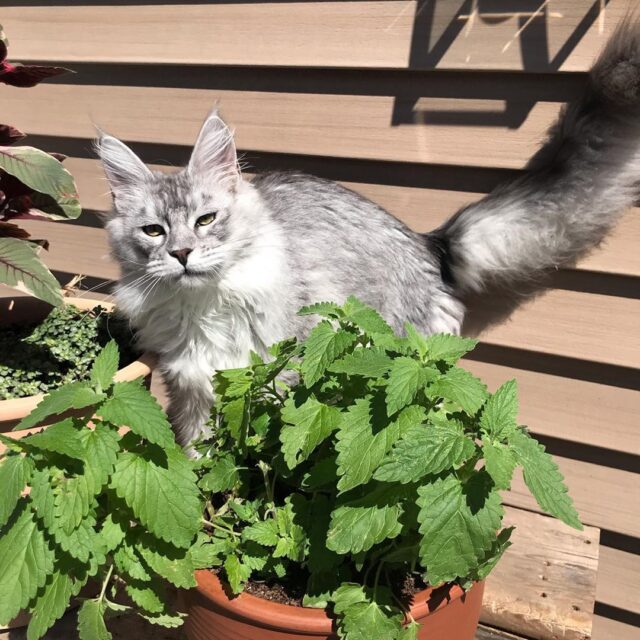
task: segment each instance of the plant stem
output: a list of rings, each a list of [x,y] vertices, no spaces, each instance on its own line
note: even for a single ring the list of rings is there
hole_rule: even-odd
[[[374,589],[373,598],[375,602],[380,575],[380,574],[385,563],[384,560],[381,560],[377,568],[374,579]]]
[[[229,533],[239,538],[241,534],[236,532],[230,527],[225,526],[217,524],[203,518],[202,520],[203,524],[217,530],[227,533]]]
[[[109,582],[111,578],[113,571],[113,563],[109,567],[107,574],[103,582],[100,594],[99,593],[98,601],[101,602],[105,597],[106,590]]]

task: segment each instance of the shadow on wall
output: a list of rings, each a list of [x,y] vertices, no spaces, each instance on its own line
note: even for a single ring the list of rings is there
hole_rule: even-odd
[[[436,68],[452,45],[474,21],[491,24],[499,23],[517,16],[518,32],[512,46],[519,46],[523,71],[556,72],[566,60],[589,29],[595,22],[610,0],[594,0],[571,34],[555,54],[551,55],[548,34],[551,20],[562,18],[551,13],[548,2],[541,0],[465,0],[461,2],[439,2],[435,0],[417,0],[410,50],[409,69]],[[420,123],[463,126],[476,125],[517,128],[523,123],[536,103],[534,99],[505,99],[503,110],[489,111],[432,110],[420,108],[418,102],[422,95],[396,97],[392,119],[392,125]]]

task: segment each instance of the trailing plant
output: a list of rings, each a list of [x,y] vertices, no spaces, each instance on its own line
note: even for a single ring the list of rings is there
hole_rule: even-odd
[[[26,135],[10,125],[0,124],[0,282],[22,289],[54,305],[62,304],[58,282],[38,256],[39,251],[47,245],[46,241],[30,240],[29,233],[10,221],[22,218],[42,218],[56,220],[77,218],[81,213],[76,186],[70,173],[62,167],[63,155],[45,152],[30,146],[12,146]],[[0,82],[15,87],[32,87],[48,77],[57,76],[70,70],[60,67],[12,64],[7,61],[8,41],[0,25]]]
[[[78,627],[81,640],[110,640],[104,618],[133,610],[156,624],[170,627],[180,625],[183,617],[167,608],[164,593],[164,581],[187,588],[195,585],[194,573],[203,508],[192,463],[175,442],[173,433],[161,408],[140,381],[112,382],[119,363],[116,342],[109,342],[93,363],[89,381],[68,384],[52,392],[15,428],[27,429],[46,419],[58,421],[39,432],[16,441],[0,435],[8,450],[0,460],[0,624],[8,624],[22,609],[32,613],[26,636],[30,640],[41,638],[88,582],[96,580],[95,596],[84,600],[78,614]],[[118,591],[125,591],[131,604],[117,600]],[[75,417],[55,418],[72,409]],[[131,430],[122,435],[119,430],[125,426]]]
[[[136,357],[131,346],[133,335],[126,321],[98,306],[91,310],[81,310],[71,305],[64,305],[53,309],[43,321],[30,325],[23,324],[3,329],[0,333],[0,400],[23,397],[50,391],[66,383],[89,379],[92,364],[101,350],[114,337],[121,350],[119,368],[133,361]]]
[[[199,563],[216,567],[236,595],[250,579],[304,584],[306,606],[329,607],[336,617],[340,638],[351,640],[416,638],[418,625],[410,619],[393,586],[407,576],[419,576],[429,585],[454,582],[466,587],[487,576],[508,546],[512,528],[502,528],[503,510],[500,492],[509,488],[515,468],[522,467],[525,482],[542,509],[576,528],[582,527],[555,462],[517,420],[518,406],[515,380],[507,382],[492,395],[478,378],[456,364],[477,343],[473,340],[444,334],[423,337],[408,323],[405,337],[396,336],[384,320],[373,310],[352,297],[342,306],[324,302],[305,308],[299,313],[323,318],[301,345],[290,339],[272,347],[269,362],[254,354],[250,367],[219,372],[216,377],[217,410],[212,420],[214,439],[199,446],[200,487],[208,493],[206,530],[200,535]],[[289,387],[281,379],[298,380]]]

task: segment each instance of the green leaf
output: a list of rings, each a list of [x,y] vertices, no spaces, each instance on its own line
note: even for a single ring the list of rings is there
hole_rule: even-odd
[[[419,632],[421,628],[421,624],[413,620],[405,627],[404,627],[398,639],[399,640],[419,640]]]
[[[395,445],[388,456],[374,474],[374,478],[381,481],[408,483],[416,482],[428,475],[435,475],[446,469],[456,468],[471,457],[475,451],[475,443],[465,435],[463,425],[454,419],[444,424],[422,425],[413,425]]]
[[[150,536],[144,536],[136,546],[137,550],[152,570],[172,584],[179,588],[191,588],[196,586],[195,573],[195,567],[189,550],[177,549],[171,545],[161,544]]]
[[[475,578],[478,580],[484,580],[490,573],[502,557],[505,551],[511,546],[510,537],[515,527],[511,527],[502,530],[499,534],[491,549],[486,555],[478,568],[475,572]]]
[[[254,376],[252,369],[248,368],[239,368],[235,369],[228,369],[217,372],[216,377],[218,383],[216,391],[227,398],[239,398],[244,396],[252,387]]]
[[[126,592],[136,604],[144,610],[152,614],[161,614],[165,612],[164,600],[163,595],[163,591],[156,582],[149,583],[134,581],[130,581],[126,586]]]
[[[393,335],[393,330],[377,311],[363,303],[353,296],[350,296],[345,303],[343,309],[345,318],[350,321],[368,335],[381,334]]]
[[[443,375],[432,383],[429,388],[429,394],[439,396],[451,401],[460,407],[470,415],[474,415],[483,404],[487,396],[486,386],[477,378],[467,371],[458,367],[452,367]]]
[[[121,545],[118,547],[113,555],[113,559],[116,567],[119,574],[125,575],[135,580],[148,582],[152,577],[145,563],[143,563],[141,556],[136,548],[129,541],[126,536]]]
[[[381,347],[372,347],[368,348],[359,348],[332,363],[328,368],[330,372],[362,376],[368,378],[377,378],[381,377],[391,369],[393,361]]]
[[[98,600],[86,600],[79,609],[78,616],[78,628],[80,640],[112,640],[112,635],[107,629],[104,620],[105,607],[102,601]]]
[[[52,530],[55,540],[68,554],[82,562],[87,562],[94,553],[98,551],[100,539],[94,528],[96,524],[95,518],[92,514],[88,514],[82,521],[78,527],[72,530],[68,535],[61,527],[57,527]]]
[[[43,522],[46,528],[50,530],[55,529],[55,523],[54,506],[55,494],[52,488],[53,479],[51,470],[45,467],[34,471],[30,480],[31,489],[30,498],[33,507],[37,515]]]
[[[12,517],[2,531],[0,538],[0,625],[7,625],[29,602],[44,585],[48,575],[52,574],[54,556],[35,520],[26,499],[22,499]]]
[[[135,515],[150,532],[160,538],[179,547],[188,548],[195,537],[200,525],[202,507],[194,473],[188,460],[183,452],[176,449],[169,449],[164,452],[166,460],[156,460],[131,452],[124,453],[120,456],[115,468],[110,485],[132,510]]]
[[[418,520],[421,524],[419,531],[423,536],[420,548],[420,555],[423,566],[427,566],[428,583],[434,586],[461,577],[465,577],[478,566],[496,539],[503,514],[500,498],[497,492],[493,491],[486,475],[479,472],[464,484],[455,475],[450,475],[418,488],[419,499],[417,503],[420,508]]]
[[[251,540],[266,546],[276,546],[279,539],[277,524],[273,519],[257,522],[248,527],[245,528],[242,533],[243,540]]]
[[[544,447],[522,430],[515,430],[509,437],[509,443],[515,454],[516,458],[523,468],[525,483],[542,509],[548,513],[558,518],[575,529],[582,530],[583,528],[578,515],[558,467],[552,457],[546,452]]]
[[[339,621],[340,635],[343,640],[396,640],[401,630],[403,616],[398,612],[387,607],[381,607],[375,602],[361,602],[353,605],[347,609]]]
[[[98,535],[98,543],[102,552],[106,554],[117,548],[124,539],[129,523],[124,523],[114,518],[113,513],[109,513],[104,519]]]
[[[92,366],[91,373],[91,379],[93,383],[99,391],[105,390],[109,388],[118,369],[119,361],[119,353],[116,341],[111,339],[97,356]]]
[[[82,382],[76,382],[67,384],[53,391],[44,397],[32,412],[21,421],[13,430],[18,430],[29,429],[41,423],[50,416],[63,413],[71,409],[81,409],[98,404],[105,396],[102,394],[98,394]]]
[[[120,447],[120,437],[116,431],[103,423],[98,422],[93,429],[84,429],[80,431],[80,438],[84,446],[84,472],[89,490],[94,495],[98,494],[104,485],[106,485],[109,477],[113,471]]]
[[[407,322],[404,326],[408,344],[414,352],[416,352],[422,360],[426,356],[428,349],[428,345],[427,338],[419,333],[413,324]]]
[[[411,403],[414,399],[419,389],[423,387],[438,376],[437,370],[425,366],[417,360],[407,357],[399,357],[394,360],[389,376],[387,388],[387,412],[390,416]]]
[[[474,349],[478,341],[473,339],[458,336],[449,334],[435,334],[427,337],[427,355],[430,361],[444,361],[450,363],[454,363],[467,353]]]
[[[483,431],[497,440],[507,437],[517,428],[518,400],[517,395],[517,384],[516,380],[510,380],[502,385],[487,401],[483,410],[480,420],[480,425]]]
[[[239,480],[238,471],[234,459],[230,456],[225,456],[215,460],[209,470],[199,481],[199,485],[202,489],[218,493],[230,490],[236,485]]]
[[[65,477],[59,481],[55,489],[54,506],[54,516],[56,520],[56,529],[61,529],[66,535],[70,535],[79,525],[86,516],[94,502],[94,496],[84,475],[80,474],[69,478]]]
[[[231,588],[233,593],[237,594],[242,592],[244,588],[244,584],[249,578],[251,574],[251,568],[242,564],[236,555],[229,555],[224,563],[224,567],[228,583]]]
[[[48,213],[48,217],[54,219],[77,218],[81,212],[76,186],[71,175],[58,160],[45,152],[30,146],[22,146],[14,147],[0,146],[0,167],[7,172],[38,193],[50,196],[56,202],[55,212]]]
[[[23,438],[22,442],[36,448],[58,453],[81,460],[84,458],[84,448],[79,429],[74,426],[75,422],[73,418],[67,418],[67,419],[49,426],[41,431]]]
[[[27,292],[54,306],[62,305],[62,297],[58,281],[40,259],[38,254],[40,249],[37,245],[22,239],[5,237],[0,237],[0,282]]]
[[[43,591],[39,593],[32,605],[32,614],[27,631],[27,640],[39,640],[56,621],[64,614],[75,591],[74,583],[71,577],[56,570],[47,580]]]
[[[301,368],[305,386],[310,388],[320,379],[330,364],[355,342],[357,336],[353,333],[342,330],[335,331],[330,322],[325,320],[312,329],[305,343],[304,357]]]
[[[355,553],[368,550],[377,543],[389,538],[394,538],[401,532],[402,526],[399,521],[404,509],[401,503],[404,496],[403,490],[396,486],[381,485],[370,491],[363,497],[346,502],[337,507],[332,513],[326,544],[327,548],[340,554]]]
[[[150,392],[137,381],[116,382],[112,390],[112,394],[99,408],[97,412],[105,420],[119,426],[128,426],[133,432],[151,442],[165,448],[174,447],[175,439],[168,421],[162,409]]]
[[[295,397],[291,397],[286,400],[281,412],[282,419],[285,424],[282,428],[280,434],[280,439],[286,464],[290,469],[294,469],[299,463],[307,459],[313,450],[335,430],[339,422],[341,414],[337,408],[320,403],[314,396],[310,396],[303,404],[296,406]]]
[[[351,583],[344,583],[337,588],[332,595],[331,599],[334,604],[334,610],[336,614],[342,614],[353,605],[358,603],[367,602],[368,598],[363,586],[361,584]]]
[[[343,312],[340,306],[332,302],[319,302],[311,305],[302,307],[298,312],[298,315],[302,316],[309,315],[317,315],[331,319],[337,319],[343,317]]]
[[[498,442],[483,441],[482,445],[482,449],[486,470],[492,478],[497,489],[504,490],[510,489],[513,472],[517,464],[516,456],[509,447]]]
[[[385,408],[379,400],[371,397],[357,400],[342,417],[337,434],[337,441],[335,447],[338,452],[337,462],[340,478],[337,486],[340,491],[344,492],[369,481],[389,450],[410,425],[425,419],[425,411],[420,407],[409,407],[399,414],[395,421],[390,422],[386,415]]]
[[[139,612],[140,616],[152,624],[161,626],[167,628],[178,628],[183,624],[186,614],[180,613],[176,613],[174,616],[166,613],[162,614],[146,615]]]
[[[249,404],[244,396],[225,403],[222,407],[221,411],[225,419],[227,425],[232,436],[236,441],[240,440],[241,436],[245,431],[250,417],[248,407]]]
[[[9,455],[0,461],[0,529],[4,526],[9,519],[19,501],[21,494],[26,485],[30,480],[33,469],[33,463],[31,459],[20,455]]]

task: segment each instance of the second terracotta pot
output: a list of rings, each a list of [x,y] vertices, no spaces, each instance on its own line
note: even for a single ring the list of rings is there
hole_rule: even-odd
[[[184,594],[187,615],[185,630],[188,640],[336,640],[334,622],[323,610],[279,604],[244,593],[236,597],[231,598],[218,577],[208,571],[197,571],[196,576],[198,586]],[[484,583],[478,583],[465,593],[459,586],[447,586],[436,589],[427,589],[417,594],[411,607],[411,614],[422,626],[418,636],[420,640],[473,640],[478,623],[482,601]]]

